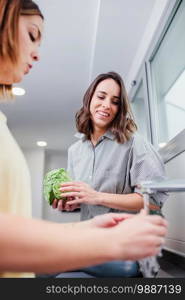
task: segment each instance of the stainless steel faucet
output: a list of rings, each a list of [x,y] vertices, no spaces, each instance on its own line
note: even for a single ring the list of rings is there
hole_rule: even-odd
[[[148,213],[149,209],[149,196],[157,192],[181,192],[185,191],[185,179],[175,179],[173,180],[148,181],[144,181],[138,186],[141,190],[142,193],[144,197],[144,207]]]
[[[143,195],[144,199],[144,206],[145,210],[149,213],[149,198],[151,194],[154,194],[158,192],[168,192],[166,193],[173,192],[181,192],[185,191],[185,179],[174,179],[176,180],[148,181],[144,181],[139,185],[138,186],[140,189]],[[142,265],[141,269],[146,270],[145,272],[145,276],[148,277],[153,277],[156,273],[158,269],[158,265],[157,258],[155,257],[151,257],[149,261],[145,259],[142,260],[143,267]],[[159,256],[163,255],[160,251]]]
[[[140,186],[143,193],[147,193],[150,194],[158,192],[181,192],[185,191],[185,179],[176,179],[172,180],[154,181],[146,181],[142,182]]]

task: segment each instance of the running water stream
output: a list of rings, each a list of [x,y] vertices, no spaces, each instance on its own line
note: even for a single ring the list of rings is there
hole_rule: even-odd
[[[149,213],[150,212],[149,207],[150,199],[150,195],[159,192],[171,193],[172,192],[185,192],[185,179],[173,179],[175,180],[151,181],[142,182],[139,186],[139,187],[143,195],[144,201],[144,207],[147,213]],[[152,257],[141,260],[140,268],[144,275],[144,277],[155,277],[158,271],[159,267],[159,265],[157,259],[157,255]],[[162,256],[162,247],[161,250],[158,256]]]

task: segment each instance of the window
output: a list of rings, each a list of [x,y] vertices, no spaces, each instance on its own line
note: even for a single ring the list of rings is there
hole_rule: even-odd
[[[147,139],[148,137],[147,121],[146,116],[147,115],[145,103],[145,95],[144,90],[143,81],[142,79],[137,90],[133,98],[133,100],[131,103],[131,107],[133,112],[134,118],[138,127],[138,133],[139,133]]]
[[[151,65],[152,83],[154,100],[156,104],[156,113],[155,118],[157,129],[157,142],[159,146],[163,146],[185,128],[185,32],[184,34],[185,26],[185,1],[182,1],[167,30],[156,52],[151,61]]]

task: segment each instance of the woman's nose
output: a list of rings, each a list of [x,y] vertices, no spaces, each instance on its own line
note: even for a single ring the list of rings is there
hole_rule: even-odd
[[[104,100],[102,104],[104,108],[110,108],[110,102],[107,98],[107,100]]]
[[[35,52],[32,52],[32,59],[35,61],[39,61],[40,60],[40,56],[38,52],[37,51],[33,51]]]

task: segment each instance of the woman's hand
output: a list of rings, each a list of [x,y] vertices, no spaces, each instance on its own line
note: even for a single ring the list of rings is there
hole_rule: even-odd
[[[69,204],[68,201],[60,199],[61,200],[55,199],[54,200],[52,204],[52,208],[56,209],[56,208],[61,211],[73,211],[78,208],[80,208],[80,205],[78,204]],[[70,201],[74,199],[71,197],[70,196],[68,200],[70,200]]]
[[[89,221],[91,226],[94,227],[106,228],[115,226],[116,225],[120,222],[129,218],[131,218],[135,215],[123,213],[107,213],[109,214],[105,214],[96,216],[90,220]]]
[[[69,197],[71,197],[75,200],[69,201],[70,200],[67,201],[68,205],[80,204],[82,203],[94,205],[98,205],[99,203],[99,195],[100,193],[91,188],[90,185],[87,184],[83,182],[79,182],[73,181],[75,182],[67,182],[61,185],[60,191],[62,192],[61,195],[63,197],[67,197],[69,200]]]
[[[161,248],[165,241],[165,237],[167,232],[167,227],[168,223],[162,217],[155,215],[147,215],[143,209],[139,214],[135,215],[131,218],[129,218],[115,226],[109,229],[110,230],[115,231],[113,235],[117,241],[118,240],[121,239],[120,247],[118,248],[120,252],[120,259],[124,258],[126,260],[136,260],[141,259],[145,257],[154,256],[160,252]],[[112,242],[116,243],[112,238]]]

